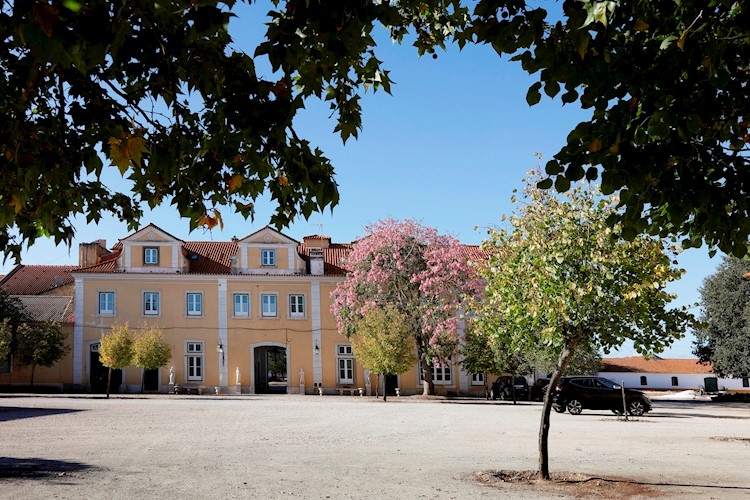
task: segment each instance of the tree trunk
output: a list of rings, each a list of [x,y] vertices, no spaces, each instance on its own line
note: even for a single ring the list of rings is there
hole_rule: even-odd
[[[383,401],[385,402],[387,401],[387,397],[386,378],[387,374],[383,374],[382,376],[383,392]]]
[[[108,369],[107,385],[106,392],[106,398],[109,398],[110,393],[111,377],[112,373],[112,369],[110,366]]]
[[[142,368],[141,383],[141,393],[142,395],[145,391],[145,368]]]
[[[34,386],[34,377],[36,364],[32,364],[31,367],[30,388]]]
[[[421,364],[422,375],[423,381],[423,396],[431,395],[435,395],[435,391],[433,377],[433,373],[432,366],[423,361]]]
[[[580,337],[576,337],[570,344],[566,344],[561,351],[557,365],[552,374],[545,394],[539,433],[539,472],[543,480],[550,480],[549,469],[548,442],[550,420],[550,416],[552,408],[552,392],[560,379],[564,368],[567,364],[579,342]]]
[[[432,366],[433,360],[428,360],[427,355],[429,348],[427,344],[422,344],[423,339],[417,335],[415,338],[417,342],[417,356],[419,360],[420,368],[422,373],[423,387],[423,396],[435,395]]]
[[[516,373],[512,371],[511,376],[511,387],[510,387],[512,394],[513,404],[515,405],[517,404],[517,400],[515,384]]]

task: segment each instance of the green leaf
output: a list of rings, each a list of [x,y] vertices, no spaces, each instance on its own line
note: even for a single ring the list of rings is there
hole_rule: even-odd
[[[562,175],[558,175],[555,180],[555,188],[558,193],[563,193],[569,190],[571,185],[570,180],[566,177]]]
[[[541,87],[541,82],[535,82],[528,90],[526,96],[526,100],[529,106],[535,105],[539,103],[541,99],[541,94],[539,90]]]
[[[558,94],[560,90],[560,86],[558,82],[553,80],[546,82],[544,86],[544,90],[547,95],[552,98]],[[528,97],[527,100],[528,102]]]
[[[77,13],[81,10],[82,6],[81,2],[80,2],[76,0],[64,0],[63,5],[65,7],[73,12]]]
[[[536,184],[536,187],[543,190],[546,190],[552,187],[553,183],[553,181],[551,178],[547,178],[540,181]]]
[[[665,38],[660,45],[660,50],[664,50],[670,47],[674,42],[678,40],[678,36],[670,35]]]
[[[546,163],[545,167],[545,171],[548,175],[553,176],[562,173],[563,169],[559,162],[555,160],[551,160]]]

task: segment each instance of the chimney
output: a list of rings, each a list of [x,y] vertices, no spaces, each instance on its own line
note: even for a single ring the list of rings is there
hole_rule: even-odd
[[[310,248],[310,271],[311,275],[318,276],[324,276],[324,265],[323,252],[321,248]]]
[[[327,236],[323,235],[313,235],[309,236],[305,236],[303,239],[304,245],[310,248],[315,248],[324,249],[329,248],[331,242],[331,238]]]
[[[86,267],[95,265],[99,263],[102,256],[112,253],[106,248],[106,240],[100,239],[90,243],[83,243],[79,244],[79,267]]]

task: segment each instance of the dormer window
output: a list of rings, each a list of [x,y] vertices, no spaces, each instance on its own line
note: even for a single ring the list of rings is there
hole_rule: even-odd
[[[261,266],[276,266],[276,254],[274,249],[261,249]]]
[[[144,265],[158,265],[159,261],[159,252],[157,247],[144,247]]]

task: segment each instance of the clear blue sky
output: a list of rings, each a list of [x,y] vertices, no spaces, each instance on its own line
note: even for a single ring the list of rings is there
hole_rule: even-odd
[[[567,134],[586,115],[575,105],[562,106],[559,100],[544,99],[531,109],[525,102],[526,89],[533,81],[517,64],[501,58],[489,47],[466,47],[461,53],[455,47],[433,59],[429,57],[418,58],[414,48],[392,44],[384,35],[377,53],[395,81],[391,94],[368,92],[363,99],[363,129],[358,140],[349,140],[345,146],[333,130],[335,124],[325,103],[311,103],[297,122],[297,132],[325,151],[335,166],[342,202],[331,212],[313,214],[309,221],[297,222],[283,232],[296,239],[322,232],[337,242],[349,242],[363,234],[363,226],[387,217],[415,219],[470,244],[479,244],[486,233],[480,229],[499,223],[501,216],[514,210],[510,200],[513,189],[521,188],[524,174],[536,165],[535,151],[550,159],[564,142]],[[248,221],[223,209],[224,231],[188,233],[188,221],[180,218],[169,205],[145,214],[141,224],[154,223],[184,240],[229,240],[234,234],[240,238],[266,225],[273,210],[267,199],[258,201],[255,221]],[[99,226],[86,225],[82,218],[76,225],[77,235],[71,249],[41,239],[21,257],[25,264],[76,264],[78,243],[106,238],[108,247],[129,234],[124,224],[107,217]],[[712,274],[720,258],[709,259],[706,249],[685,251],[678,260],[688,274],[670,289],[679,296],[677,304],[689,304],[699,301],[698,289],[706,275]],[[265,7],[245,6],[230,26],[237,46],[251,54],[260,36],[257,16],[266,11]],[[691,357],[691,338],[686,338],[664,353],[663,357]],[[123,185],[114,167],[106,182],[114,189]],[[0,275],[12,270],[13,262],[4,262]],[[636,354],[628,345],[619,351],[621,356]]]

